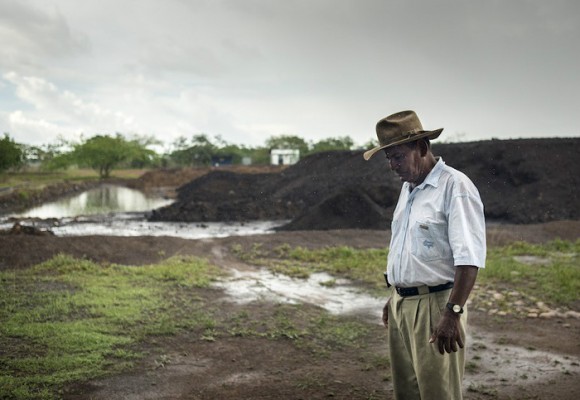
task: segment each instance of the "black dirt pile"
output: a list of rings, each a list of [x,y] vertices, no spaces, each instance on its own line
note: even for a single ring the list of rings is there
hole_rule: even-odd
[[[580,220],[580,201],[578,189],[580,185],[580,167],[578,163],[580,147],[580,137],[566,139],[542,139],[496,140],[480,142],[434,145],[433,151],[442,156],[446,163],[466,173],[474,182],[478,188],[484,203],[487,219],[522,224],[546,222],[558,220]]]
[[[321,217],[323,225],[317,229],[345,228],[364,226],[386,228],[388,223],[388,210],[396,202],[400,185],[396,177],[384,170],[385,161],[377,158],[365,163],[359,151],[317,153],[278,173],[262,174],[241,174],[224,171],[214,171],[179,188],[177,200],[174,204],[157,210],[151,215],[151,220],[201,222],[214,221],[235,221],[285,219],[294,219],[289,229],[310,229],[311,219]],[[370,213],[371,206],[378,212],[374,215]],[[328,215],[320,214],[318,210],[322,210]],[[362,198],[367,204],[361,203]]]
[[[319,153],[308,157],[279,173],[261,174],[241,174],[224,171],[214,171],[179,188],[177,201],[173,205],[154,211],[152,220],[201,222],[214,221],[237,221],[279,219],[292,220],[281,229],[291,230],[362,229],[387,229],[402,183],[388,168],[385,158],[380,154],[367,162],[363,160],[361,151]],[[434,153],[443,157],[446,163],[463,171],[475,182],[481,193],[488,219],[513,223],[535,223],[579,218],[578,187],[580,183],[580,168],[575,164],[580,143],[580,138],[566,139],[542,139],[496,140],[465,143],[433,144]]]
[[[271,212],[272,207],[264,207],[264,198],[267,197],[263,189],[264,184],[278,174],[243,174],[227,171],[213,171],[177,189],[177,202],[170,206],[153,211],[150,220],[198,222],[217,221],[243,221],[261,219],[270,219],[277,215]]]

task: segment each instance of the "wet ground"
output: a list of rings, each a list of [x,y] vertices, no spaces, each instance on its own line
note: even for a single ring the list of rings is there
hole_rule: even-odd
[[[308,303],[322,308],[335,315],[357,317],[373,324],[380,324],[384,298],[378,298],[367,295],[363,290],[347,280],[337,278],[325,273],[312,274],[308,279],[296,279],[273,273],[263,269],[253,270],[245,270],[233,269],[231,277],[215,285],[224,290],[228,301],[243,304],[260,301],[267,301],[275,303]],[[535,349],[531,346],[525,347],[503,343],[501,337],[493,333],[482,330],[475,326],[468,338],[468,376],[465,382],[466,388],[501,387],[509,387],[519,382],[523,385],[541,384],[557,378],[563,374],[580,376],[580,357],[576,355],[563,355],[552,352]],[[327,282],[332,282],[332,287],[326,286]],[[562,329],[572,329],[569,324]]]
[[[249,247],[258,244],[267,250],[284,244],[312,248],[341,245],[373,248],[385,246],[388,241],[388,230],[343,230],[282,232],[260,235],[268,226],[255,227],[251,224],[230,224],[243,235],[219,238],[221,228],[195,223],[166,223],[180,236],[200,230],[210,235],[174,237],[170,232],[130,213],[105,215],[106,223],[93,216],[43,221],[58,231],[57,236],[2,235],[0,242],[0,268],[26,268],[63,252],[97,261],[137,265],[158,262],[161,254],[167,257],[178,254],[206,257],[231,275],[216,284],[214,290],[202,294],[209,303],[223,309],[224,318],[231,314],[247,314],[258,320],[278,312],[282,304],[304,304],[305,319],[324,311],[349,321],[362,321],[370,330],[361,349],[334,349],[324,358],[317,358],[291,341],[231,336],[209,343],[192,332],[144,343],[141,350],[147,355],[133,370],[121,375],[92,381],[67,388],[64,397],[70,399],[260,399],[383,399],[392,398],[387,366],[368,365],[369,355],[382,356],[387,352],[384,330],[378,319],[384,298],[373,298],[354,283],[324,274],[313,275],[309,280],[294,279],[272,273],[237,258],[230,249],[236,245]],[[493,315],[485,311],[473,310],[470,314],[471,323],[465,393],[467,399],[580,399],[580,321],[572,318],[536,319]],[[488,224],[488,241],[490,245],[501,245],[520,240],[536,243],[557,238],[576,240],[580,235],[579,221],[555,221],[550,223],[525,225]],[[146,232],[146,236],[135,236],[126,232],[136,223],[135,234]],[[76,226],[80,230],[65,237],[67,227]],[[91,236],[79,236],[83,226]],[[117,229],[127,231],[121,236],[114,236]],[[192,240],[182,238],[196,237],[202,239]],[[536,258],[525,261],[542,262]]]
[[[336,350],[327,359],[321,360],[304,353],[303,349],[294,347],[290,341],[259,340],[241,337],[216,340],[215,344],[199,342],[190,338],[178,338],[178,342],[164,343],[136,372],[93,382],[82,389],[94,399],[279,399],[318,399],[329,398],[352,399],[388,399],[391,395],[390,382],[384,380],[388,371],[365,367],[365,349],[358,354],[351,349]],[[471,333],[468,339],[468,358],[465,388],[465,399],[575,399],[580,393],[580,353],[578,345],[580,323],[576,320],[552,321],[489,317],[485,312],[472,311]],[[251,247],[253,242],[269,248],[276,236],[228,238],[226,242],[216,239],[204,241],[203,252],[230,274],[215,285],[219,290],[212,302],[230,313],[246,313],[259,320],[283,304],[305,304],[343,318],[361,321],[368,325],[371,333],[366,344],[378,355],[385,355],[387,351],[383,328],[380,324],[380,311],[385,299],[371,296],[352,282],[325,274],[315,274],[307,279],[292,278],[273,273],[233,257],[230,250],[234,243]],[[305,238],[310,237],[310,245],[322,245],[323,236],[311,231],[307,236],[290,242],[295,245],[304,243]],[[169,361],[163,368],[153,367],[163,357]],[[359,233],[371,242],[372,232],[363,231]],[[299,387],[301,381],[314,385],[305,389]],[[499,323],[503,329],[494,330]]]
[[[205,257],[231,275],[216,284],[214,290],[198,293],[211,305],[221,310],[226,320],[233,315],[247,315],[257,322],[277,314],[287,304],[299,303],[305,320],[313,318],[325,310],[345,321],[359,321],[369,328],[360,349],[347,348],[333,349],[324,357],[316,357],[290,340],[225,335],[214,342],[201,340],[199,333],[191,332],[143,343],[142,351],[147,355],[133,370],[121,375],[97,380],[67,388],[65,399],[243,399],[389,399],[391,391],[387,366],[373,366],[367,361],[387,354],[384,330],[377,318],[385,298],[373,298],[354,283],[327,275],[315,275],[308,280],[294,279],[274,274],[238,258],[231,250],[236,246],[247,248],[257,245],[266,252],[284,244],[313,248],[348,244],[354,247],[380,247],[384,245],[387,232],[358,230],[335,231],[286,232],[263,235],[191,240],[167,237],[49,237],[4,236],[0,242],[0,268],[19,264],[24,268],[63,251],[73,255],[99,261],[136,265],[157,262],[161,254],[167,257],[177,254]],[[466,399],[575,399],[580,397],[580,322],[575,319],[531,319],[490,315],[485,311],[471,310],[470,317],[469,360],[465,383]],[[538,241],[547,240],[560,235],[556,226],[543,224],[534,226],[497,226],[488,232],[490,245],[525,237]],[[573,235],[580,227],[578,222],[560,224],[561,231]]]

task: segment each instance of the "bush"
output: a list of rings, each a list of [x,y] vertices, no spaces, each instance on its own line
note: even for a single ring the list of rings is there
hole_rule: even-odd
[[[11,168],[16,167],[21,165],[23,160],[23,153],[20,145],[14,142],[8,135],[9,134],[4,134],[4,138],[0,140],[0,172],[7,170]]]

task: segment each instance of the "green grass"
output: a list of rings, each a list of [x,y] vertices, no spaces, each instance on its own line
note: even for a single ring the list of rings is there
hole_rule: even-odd
[[[478,280],[481,285],[499,285],[513,288],[529,297],[537,298],[544,302],[556,305],[567,306],[579,299],[580,287],[580,239],[575,242],[557,240],[544,244],[531,244],[519,242],[503,247],[489,249],[486,268],[479,274]],[[539,264],[518,262],[516,256],[531,256],[539,258]]]
[[[568,306],[579,299],[580,287],[580,239],[575,242],[557,240],[544,244],[531,244],[519,242],[503,247],[495,247],[488,249],[486,268],[480,271],[478,278],[478,287],[483,288],[492,287],[516,290],[526,297],[557,306]],[[245,261],[258,265],[265,266],[277,273],[282,273],[295,278],[307,278],[311,273],[323,271],[334,275],[348,278],[365,284],[374,293],[384,293],[385,285],[383,275],[388,249],[357,249],[342,246],[319,249],[293,248],[287,245],[281,246],[268,253],[257,244],[247,250],[235,245],[232,251]],[[529,264],[517,261],[517,256],[530,256],[540,258],[541,264]]]
[[[278,304],[263,308],[260,315],[250,315],[245,311],[231,316],[222,323],[218,330],[226,329],[230,336],[264,338],[270,340],[279,340],[292,341],[296,347],[305,350],[314,357],[325,358],[335,351],[342,351],[347,348],[353,348],[359,350],[370,358],[376,356],[376,349],[367,349],[368,336],[375,334],[366,322],[331,315],[316,307],[299,304]]]
[[[156,265],[133,267],[114,265],[101,265],[60,255],[47,262],[26,270],[0,272],[1,289],[0,294],[0,398],[23,399],[49,399],[57,397],[55,389],[67,383],[114,373],[129,367],[142,355],[133,349],[137,343],[150,335],[171,335],[184,328],[212,326],[212,319],[203,309],[204,303],[192,293],[192,289],[208,286],[217,273],[216,269],[203,260],[192,258],[173,258]]]
[[[335,276],[345,277],[367,285],[371,291],[378,292],[382,291],[385,285],[383,274],[386,265],[387,249],[355,249],[347,246],[329,247],[314,250],[301,247],[293,248],[287,245],[279,246],[270,254],[261,249],[260,245],[255,245],[251,248],[246,250],[235,244],[231,250],[241,259],[247,262],[267,267],[275,273],[281,273],[294,278],[308,278],[313,272],[326,272]],[[327,286],[333,286],[333,281],[323,283]]]
[[[265,304],[249,311],[231,306],[225,312],[224,307],[209,301],[204,291],[219,274],[217,269],[201,259],[174,257],[154,265],[138,267],[96,263],[59,254],[49,261],[27,269],[0,272],[0,399],[56,399],[65,385],[117,373],[130,368],[146,354],[140,353],[145,341],[156,343],[156,337],[185,333],[202,341],[214,342],[226,337],[244,337],[273,341],[287,341],[313,357],[326,358],[334,352],[352,348],[368,360],[369,369],[386,369],[384,361],[380,363],[371,360],[376,354],[376,349],[367,349],[368,338],[374,334],[365,322],[332,316],[317,307],[298,304]]]
[[[38,190],[50,185],[61,183],[66,181],[75,182],[98,180],[99,176],[97,171],[91,169],[87,169],[69,168],[71,169],[50,172],[46,171],[32,171],[10,172],[0,173],[0,188],[9,187],[25,187],[29,190]],[[115,178],[136,179],[142,175],[147,170],[135,169],[118,169],[111,172],[111,177]]]

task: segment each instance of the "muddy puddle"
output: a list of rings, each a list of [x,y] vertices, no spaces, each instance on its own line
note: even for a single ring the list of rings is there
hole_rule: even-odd
[[[502,344],[502,339],[491,333],[485,332],[472,333],[468,339],[468,352],[465,384],[469,387],[475,388],[482,387],[512,387],[516,385],[524,386],[546,382],[563,375],[577,375],[580,371],[580,358],[572,356],[566,356],[523,347]],[[479,329],[472,326],[472,331]]]
[[[293,304],[306,303],[318,306],[334,315],[357,316],[370,323],[381,324],[382,309],[385,299],[372,297],[345,279],[339,279],[325,273],[312,274],[308,279],[297,279],[278,274],[274,274],[265,269],[243,271],[234,269],[230,277],[215,284],[224,290],[228,301],[242,304],[254,301],[268,301]],[[580,374],[580,358],[504,344],[501,338],[478,327],[471,326],[468,341],[467,365],[465,383],[467,388],[477,389],[502,386],[526,385],[548,381],[563,374]]]
[[[307,303],[321,307],[334,315],[353,315],[364,316],[368,321],[376,323],[380,322],[383,300],[372,297],[353,286],[348,280],[335,278],[326,273],[314,273],[307,279],[296,279],[280,274],[274,274],[265,269],[251,271],[244,271],[234,270],[230,278],[215,284],[226,292],[230,301],[242,304],[254,301],[267,301],[292,304]]]

